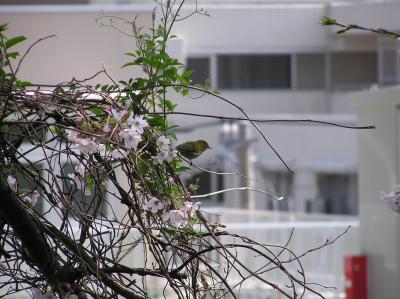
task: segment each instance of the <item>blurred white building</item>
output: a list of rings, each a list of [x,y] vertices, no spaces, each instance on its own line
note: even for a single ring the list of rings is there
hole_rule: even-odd
[[[170,44],[171,54],[186,62],[187,68],[195,71],[192,76],[196,84],[208,79],[211,87],[220,90],[222,96],[236,103],[255,119],[312,119],[350,125],[357,125],[356,108],[349,97],[354,92],[399,83],[397,43],[368,32],[352,31],[340,36],[335,34],[335,28],[322,27],[319,23],[321,16],[328,16],[344,23],[355,23],[376,28],[381,27],[391,30],[400,30],[400,23],[397,12],[400,8],[400,2],[342,1],[283,1],[205,0],[198,3],[210,16],[195,15],[185,21],[177,22],[174,31],[178,38]],[[201,167],[220,172],[245,172],[258,181],[247,181],[236,175],[221,176],[200,171],[195,173],[200,182],[200,194],[220,189],[248,185],[286,198],[279,202],[259,193],[232,192],[202,200],[205,205],[342,214],[357,214],[357,131],[305,122],[290,122],[257,123],[267,138],[295,173],[289,172],[254,129],[240,130],[239,122],[212,121],[208,118],[176,116],[174,120],[182,125],[181,140],[206,138],[213,148],[195,162]],[[0,8],[0,20],[9,23],[9,35],[24,34],[31,40],[55,33],[58,38],[48,40],[31,51],[20,74],[23,79],[39,83],[57,83],[75,77],[86,78],[102,68],[102,62],[116,80],[139,74],[133,69],[119,69],[126,60],[123,53],[133,50],[134,41],[108,28],[100,28],[95,19],[103,15],[112,15],[132,19],[137,14],[144,27],[151,23],[151,12],[156,3],[149,1],[78,1],[2,0]],[[179,102],[178,111],[239,117],[244,116],[230,104],[208,96],[197,99],[173,99]],[[191,0],[183,9],[182,16],[195,10]],[[108,78],[102,77],[95,80],[105,82]]]
[[[362,253],[369,255],[371,268],[369,280],[371,298],[397,298],[399,293],[399,222],[377,198],[379,189],[388,190],[399,183],[398,119],[399,89],[379,90],[400,83],[398,42],[364,31],[351,31],[343,35],[335,35],[335,28],[322,27],[319,23],[321,16],[328,16],[344,23],[354,23],[373,28],[383,28],[394,31],[400,31],[400,1],[360,1],[254,0],[199,0],[199,6],[207,11],[210,17],[198,15],[177,23],[173,33],[178,36],[170,45],[171,54],[181,59],[193,72],[192,79],[199,84],[208,78],[211,87],[220,90],[222,96],[239,105],[254,119],[273,120],[313,120],[339,123],[345,125],[375,125],[369,120],[374,119],[379,128],[370,135],[365,131],[358,144],[358,131],[308,122],[283,122],[257,123],[263,133],[295,173],[289,172],[255,129],[240,122],[230,122],[198,117],[175,116],[173,120],[181,125],[180,140],[207,139],[213,148],[193,162],[203,168],[224,172],[242,172],[257,181],[248,181],[237,175],[220,175],[194,170],[200,184],[199,195],[225,188],[249,186],[286,197],[278,202],[261,193],[229,192],[202,199],[203,205],[224,208],[247,208],[261,210],[256,213],[230,210],[226,213],[237,225],[232,228],[270,240],[276,235],[284,238],[284,230],[293,225],[287,221],[297,221],[296,229],[300,236],[297,247],[306,249],[322,242],[319,238],[335,225],[323,223],[316,230],[319,215],[292,220],[292,213],[270,213],[264,210],[282,210],[339,214],[358,214],[358,169],[361,169],[360,192],[362,197],[360,250],[357,229],[343,241],[337,242],[330,253],[312,257],[310,269],[325,269],[317,273],[320,278],[324,270],[332,276],[339,293],[344,289],[342,262],[343,255]],[[108,28],[101,28],[95,19],[109,15],[131,19],[137,14],[142,25],[148,28],[155,3],[149,1],[87,0],[0,0],[0,21],[9,24],[9,36],[24,35],[32,42],[44,36],[56,34],[58,38],[47,40],[31,50],[19,74],[22,79],[37,83],[53,83],[89,77],[105,66],[116,81],[140,75],[136,69],[119,69],[127,61],[123,54],[134,49],[135,41]],[[179,103],[177,111],[222,116],[244,117],[235,107],[215,98],[191,93],[192,99],[171,98]],[[333,220],[339,228],[352,222],[354,217],[323,217],[324,221]],[[361,106],[361,120],[365,123],[358,123],[354,92]],[[192,12],[195,7],[192,0],[185,8],[183,14]],[[109,82],[104,75],[91,82]],[[316,231],[315,236],[308,230],[310,226]],[[358,166],[358,154],[363,165]],[[313,223],[303,223],[304,218]],[[286,222],[272,225],[274,221]],[[285,239],[276,239],[279,244]],[[332,280],[325,280],[328,286]]]

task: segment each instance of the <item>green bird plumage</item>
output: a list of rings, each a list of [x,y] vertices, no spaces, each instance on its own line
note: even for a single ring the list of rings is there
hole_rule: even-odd
[[[205,150],[210,149],[210,148],[207,142],[203,140],[198,140],[194,141],[189,141],[179,145],[176,148],[181,155],[186,158],[191,160],[196,158],[200,156]]]

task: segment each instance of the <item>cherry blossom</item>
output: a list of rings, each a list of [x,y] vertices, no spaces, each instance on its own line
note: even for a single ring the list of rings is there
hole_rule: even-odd
[[[10,175],[7,178],[7,182],[12,191],[16,192],[17,190],[17,181],[15,177]]]
[[[139,116],[139,115],[132,118],[131,116],[128,120],[128,124],[131,125],[131,129],[136,130],[138,133],[143,134],[144,130],[144,128],[148,127],[148,125],[147,121],[143,119],[143,116]]]
[[[154,197],[152,197],[144,204],[144,208],[149,211],[153,213],[157,213],[158,211],[163,209],[164,207],[162,201]]]
[[[77,145],[79,151],[83,154],[92,154],[97,152],[103,149],[105,147],[97,143],[93,140],[88,138],[78,138],[74,141]]]
[[[40,193],[36,190],[34,190],[31,195],[32,198],[36,200],[38,200],[40,197]]]
[[[168,139],[163,135],[159,136],[156,142],[157,146],[159,147],[161,151],[169,150],[170,140]]]
[[[125,147],[128,149],[132,149],[136,150],[139,143],[142,139],[140,134],[134,129],[130,128],[131,129],[125,129],[119,133],[119,136],[123,138],[124,139]]]
[[[26,196],[22,199],[25,201],[29,203],[30,203],[31,206],[36,206],[37,202],[40,197],[40,193],[36,190],[34,190],[31,194],[30,196]]]
[[[177,152],[174,148],[173,150],[168,151],[168,155],[166,159],[167,162],[170,162],[174,159],[173,158],[177,156]]]
[[[72,142],[75,142],[78,138],[78,132],[76,130],[70,129],[66,129],[67,137],[68,140]]]
[[[127,111],[125,110],[120,109],[116,109],[112,108],[111,111],[112,116],[116,119],[117,123],[118,122],[124,117],[127,115]]]
[[[162,162],[167,160],[169,157],[169,152],[167,151],[161,151],[157,153],[157,155],[152,157],[153,159],[153,164],[162,164]]]
[[[185,215],[181,210],[175,209],[164,213],[161,218],[165,221],[169,221],[172,225],[179,226],[186,225],[187,223],[187,217],[185,217]]]
[[[111,157],[115,159],[126,158],[128,154],[129,153],[122,149],[116,149],[114,150],[110,153]]]
[[[200,204],[200,202],[192,203],[194,202],[185,201],[183,204],[182,210],[185,216],[187,217],[191,217],[195,216],[195,212],[200,209],[201,202]]]
[[[109,124],[107,123],[103,126],[102,130],[104,133],[108,133],[111,132],[111,128]]]

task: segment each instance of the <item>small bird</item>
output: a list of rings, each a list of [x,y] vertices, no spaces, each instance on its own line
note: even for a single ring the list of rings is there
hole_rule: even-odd
[[[196,158],[200,156],[202,153],[208,149],[211,149],[208,144],[205,140],[198,140],[196,141],[189,141],[179,145],[176,148],[180,154],[181,155],[186,158],[191,160]]]

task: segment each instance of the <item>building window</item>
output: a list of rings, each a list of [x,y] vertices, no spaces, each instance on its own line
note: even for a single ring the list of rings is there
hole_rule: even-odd
[[[331,87],[335,90],[351,90],[368,88],[373,84],[377,84],[377,56],[376,52],[339,52],[331,54]]]
[[[210,81],[210,58],[206,57],[190,57],[192,58],[187,58],[186,67],[187,70],[193,71],[193,73],[189,76],[192,80],[192,84],[199,84],[204,85],[206,80]]]
[[[400,44],[399,40],[385,37],[379,37],[378,40],[379,80],[380,85],[385,86],[398,84],[400,81],[400,55],[399,57]]]
[[[355,174],[319,174],[317,178],[318,182],[318,198],[320,199],[322,207],[322,212],[330,214],[336,214],[355,215],[358,213],[357,177]]]
[[[293,176],[290,172],[276,171],[271,172],[265,172],[264,177],[266,184],[266,189],[274,195],[279,197],[283,196],[285,198],[279,201],[275,199],[271,198],[268,199],[267,209],[271,210],[275,210],[286,211],[292,210],[290,203],[292,199],[293,195]]]
[[[309,53],[305,54],[296,54],[296,77],[297,81],[296,84],[296,88],[300,90],[323,90],[326,88],[325,61],[325,55],[320,53]]]
[[[286,89],[291,87],[291,80],[290,55],[287,54],[283,55],[278,54],[270,55],[221,55],[217,56],[217,76],[218,88],[225,89],[249,89],[253,88],[280,89]]]

